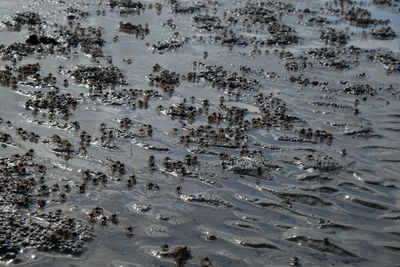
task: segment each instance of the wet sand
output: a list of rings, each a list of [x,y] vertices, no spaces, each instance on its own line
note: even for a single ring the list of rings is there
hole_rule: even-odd
[[[118,0],[75,1],[4,1],[0,2],[0,145],[0,264],[38,266],[322,266],[393,266],[399,261],[400,177],[399,172],[400,138],[400,2],[393,0],[353,1],[187,1],[165,0],[159,2]]]

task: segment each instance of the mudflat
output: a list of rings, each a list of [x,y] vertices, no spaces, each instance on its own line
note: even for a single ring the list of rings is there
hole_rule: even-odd
[[[30,0],[0,0],[0,264],[32,266],[235,266],[394,266],[400,261],[400,43],[400,2],[396,0],[318,0],[282,1],[228,0],[181,1],[175,0],[145,1],[117,0],[70,1]]]

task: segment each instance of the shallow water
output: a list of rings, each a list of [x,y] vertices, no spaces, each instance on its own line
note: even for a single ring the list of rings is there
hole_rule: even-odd
[[[268,7],[278,20],[294,29],[300,38],[298,43],[283,45],[222,45],[209,39],[210,35],[220,35],[223,30],[199,31],[191,17],[200,14],[221,17],[221,24],[237,34],[266,38],[272,36],[258,22],[247,28],[240,23],[248,16],[232,11],[245,5],[246,1],[203,1],[207,4],[192,14],[177,14],[170,11],[174,1],[162,1],[162,11],[158,16],[155,7],[142,10],[140,15],[120,16],[118,7],[111,9],[108,1],[17,1],[1,0],[0,19],[9,21],[13,14],[27,10],[37,12],[48,24],[43,26],[45,35],[56,36],[57,25],[68,25],[65,9],[73,7],[91,14],[75,22],[85,26],[103,27],[103,55],[96,63],[78,47],[64,55],[28,55],[15,64],[40,63],[42,76],[53,73],[61,93],[69,93],[79,100],[68,121],[58,117],[51,121],[45,110],[36,115],[23,107],[33,91],[48,92],[51,88],[32,87],[21,82],[16,90],[0,86],[0,132],[12,135],[14,144],[1,147],[0,156],[7,157],[34,148],[34,161],[47,166],[46,184],[72,185],[65,202],[57,201],[59,193],[52,193],[47,197],[45,211],[59,210],[93,227],[94,240],[85,243],[85,252],[79,256],[70,256],[56,252],[46,253],[28,249],[17,255],[24,266],[175,266],[174,258],[163,254],[159,245],[166,244],[172,249],[179,246],[189,246],[193,251],[184,266],[198,266],[202,258],[209,257],[214,266],[289,266],[291,256],[296,256],[302,266],[352,265],[357,266],[393,266],[399,262],[400,176],[400,78],[398,71],[388,72],[383,64],[367,59],[373,49],[385,48],[399,58],[399,37],[382,40],[374,38],[368,33],[374,26],[362,28],[351,24],[331,9],[341,9],[331,1],[298,1],[292,12],[275,4]],[[159,94],[149,99],[147,108],[138,108],[143,95],[133,99],[136,109],[121,98],[92,97],[86,84],[80,84],[68,71],[79,65],[108,66],[107,56],[112,56],[112,64],[120,69],[127,85],[103,86],[100,91],[121,91],[125,88],[158,90]],[[120,120],[127,117],[133,121],[126,132],[132,135],[112,138],[113,149],[94,140],[87,148],[87,154],[70,153],[68,160],[65,153],[55,153],[51,144],[44,142],[55,133],[66,139],[78,150],[81,132],[85,131],[93,137],[100,137],[99,127],[102,122],[116,134],[120,128]],[[207,148],[194,138],[188,145],[180,142],[180,136],[189,134],[192,128],[209,124],[216,130],[223,127],[246,129],[238,147],[216,141],[209,135],[203,138],[211,144]],[[222,80],[232,72],[255,82],[235,88],[219,88],[203,78],[194,83],[181,78],[191,72],[201,73],[205,67],[197,66],[194,61],[210,66],[223,66]],[[243,119],[261,118],[260,105],[255,102],[261,92],[264,97],[261,101],[271,112],[286,111],[269,124],[243,126],[237,117],[230,122],[225,110],[234,106],[247,109]],[[182,76],[173,93],[168,93],[148,82],[155,62],[164,70],[178,73]],[[189,104],[202,109],[202,100],[209,99],[209,113],[199,113],[191,123],[186,115],[181,118],[168,115],[168,107],[185,100]],[[359,6],[370,11],[373,18],[392,20],[388,25],[399,35],[399,14],[394,7],[377,6],[370,3],[366,6],[357,4],[345,7]],[[159,53],[151,49],[152,45],[169,38],[175,32],[189,39],[180,49]],[[348,61],[349,68],[336,68],[323,58],[314,58],[306,51],[329,46],[340,60]],[[346,31],[350,35],[346,45],[326,44],[319,36],[327,26]],[[77,187],[82,183],[82,171],[88,169],[108,174],[106,185],[89,183],[85,192],[80,194]],[[102,207],[107,217],[116,212],[119,216],[119,224],[90,222],[87,214],[96,206]],[[9,32],[4,26],[0,32],[0,43],[24,42],[30,34],[26,25],[18,32]],[[150,32],[141,39],[119,30],[119,22],[148,25]],[[186,172],[162,166],[165,157],[184,161],[187,154],[198,156],[199,164],[184,164]],[[14,132],[18,126],[41,135],[38,144],[25,141]],[[334,138],[304,137],[300,132],[302,128],[325,131]],[[111,171],[109,159],[126,164],[126,173],[119,175]],[[208,123],[208,115],[218,111],[227,116],[218,123]],[[312,25],[308,19],[319,15],[328,19],[330,24]],[[77,120],[81,126],[78,132],[69,127],[61,129],[59,125]],[[153,136],[142,135],[140,131],[144,124],[152,124]],[[224,11],[238,19],[238,24],[228,24]],[[128,176],[137,175],[137,183],[127,188]],[[362,48],[358,55],[346,50],[351,45]],[[148,157],[155,155],[155,169],[149,168]],[[126,236],[126,226],[134,227],[134,236]],[[176,28],[161,25],[171,18]],[[160,190],[149,190],[148,183],[156,183]],[[184,6],[194,6],[192,1],[177,1]],[[225,96],[224,108],[220,106],[220,96]],[[225,152],[230,159],[225,160],[218,155]],[[246,143],[250,152],[244,152],[241,146]],[[69,87],[63,87],[63,79],[68,79]],[[282,51],[293,53],[292,57],[286,57]],[[303,84],[305,78],[317,83]],[[1,65],[12,65],[6,58]],[[152,1],[141,1],[147,5],[157,3]],[[4,209],[15,206],[2,203]],[[297,69],[288,70],[287,63]],[[316,14],[304,12],[305,7]],[[166,108],[157,111],[159,104]],[[38,209],[34,204],[27,209]],[[217,240],[209,240],[212,234]]]

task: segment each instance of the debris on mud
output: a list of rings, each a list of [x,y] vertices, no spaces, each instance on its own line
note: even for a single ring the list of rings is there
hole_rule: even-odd
[[[341,45],[342,45],[346,44],[349,38],[348,34],[346,32],[342,31],[337,31],[333,28],[327,28],[321,33],[320,38],[323,42],[324,40],[326,44]]]
[[[85,66],[79,65],[81,66],[77,66],[75,70],[73,70],[71,75],[77,83],[84,84],[95,89],[108,88],[114,87],[120,85],[125,85],[124,76],[118,67],[114,66],[104,67],[96,66],[90,67],[92,66]]]
[[[192,5],[185,6],[181,5],[181,3],[177,1],[172,1],[174,0],[168,2],[170,2],[170,9],[172,13],[179,14],[190,14],[204,10],[207,10],[208,7],[204,3],[200,3]]]
[[[144,37],[150,33],[150,31],[147,24],[143,26],[141,24],[137,24],[137,25],[126,22],[120,22],[119,25],[120,31],[125,33],[132,34],[133,34],[138,38],[144,39]]]
[[[42,19],[39,15],[39,14],[34,12],[26,11],[27,12],[23,12],[17,13],[12,16],[12,20],[10,21],[3,22],[3,23],[6,27],[8,31],[17,31],[19,32],[21,30],[22,26],[36,26],[42,24]]]
[[[100,26],[99,28],[92,26],[86,28],[77,26],[73,31],[67,27],[60,27],[56,32],[59,37],[61,43],[65,42],[69,48],[75,48],[79,47],[82,52],[89,55],[93,57],[98,57],[103,55],[102,47],[106,41],[103,38],[103,30]],[[63,51],[62,47],[60,51]]]
[[[173,51],[174,51],[183,47],[189,40],[189,39],[190,38],[181,36],[177,33],[175,33],[175,34],[168,38],[168,39],[161,41],[159,41],[151,46],[151,49],[155,52],[162,54],[166,52]]]
[[[15,155],[11,158],[7,158],[3,157],[0,159],[2,176],[0,187],[2,193],[2,197],[0,217],[2,218],[0,223],[2,230],[0,234],[0,239],[4,241],[1,246],[0,256],[2,261],[16,261],[22,248],[34,248],[40,251],[63,253],[79,256],[85,249],[84,243],[92,239],[92,228],[78,219],[63,215],[62,210],[49,211],[45,211],[46,202],[50,203],[52,198],[57,199],[58,195],[57,190],[51,191],[49,186],[43,183],[46,179],[42,176],[38,178],[37,174],[45,175],[45,166],[32,162],[32,153],[27,153],[24,155]],[[40,208],[34,208],[35,204]],[[56,186],[51,186],[51,188],[56,188]],[[15,211],[10,211],[11,207]]]
[[[205,15],[195,15],[197,16],[193,16],[192,18],[194,25],[195,28],[201,31],[206,31],[221,30],[225,28],[221,23],[221,19],[215,16]]]
[[[387,51],[378,49],[373,49],[368,52],[368,56],[367,57],[371,60],[381,63],[384,67],[389,73],[395,72],[399,72],[400,70],[400,55],[395,53],[391,51]]]
[[[64,94],[58,94],[54,91],[50,91],[46,93],[40,92],[35,92],[35,100],[30,99],[25,102],[25,109],[31,109],[37,112],[43,112],[48,113],[49,117],[59,116],[63,118],[68,118],[71,114],[71,110],[76,108],[78,102],[76,98],[72,96],[68,93]]]
[[[122,16],[135,15],[140,15],[145,9],[145,4],[139,1],[123,0],[109,0],[109,5],[112,10],[119,10],[119,14]]]
[[[218,89],[226,91],[228,94],[239,93],[243,91],[251,90],[255,88],[259,85],[259,81],[255,79],[248,79],[243,75],[236,72],[230,72],[226,70],[221,66],[209,66],[199,62],[195,62],[194,64],[201,72],[191,72],[187,73],[186,77],[188,81],[193,82],[206,81],[210,83],[214,87]]]
[[[75,20],[79,21],[87,18],[91,15],[90,14],[89,12],[82,11],[82,10],[71,7],[69,7],[65,10],[66,14],[66,18],[71,21]]]
[[[377,92],[378,91],[368,84],[350,84],[352,85],[347,85],[343,90],[345,93],[359,95],[367,95],[374,96]]]
[[[362,8],[356,7],[354,7],[344,13],[344,19],[348,21],[356,26],[363,27],[367,27],[371,25],[386,24],[390,21],[386,20],[381,20],[373,19],[371,13],[367,10]]]
[[[390,26],[384,26],[380,27],[377,27],[371,30],[371,33],[374,37],[383,39],[388,38],[392,38],[396,36],[395,32],[393,30]]]
[[[359,48],[353,46],[345,47],[339,50],[333,47],[325,47],[309,49],[303,53],[307,55],[310,55],[317,60],[316,64],[323,66],[332,67],[341,70],[355,67],[358,63],[358,58],[360,54],[363,50]]]

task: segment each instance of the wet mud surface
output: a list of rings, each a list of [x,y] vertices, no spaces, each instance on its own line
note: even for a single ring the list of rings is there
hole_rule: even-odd
[[[277,266],[394,266],[400,261],[400,87],[400,3],[396,0],[353,1],[296,1],[210,0],[200,1],[166,0],[158,1],[102,0],[91,1],[2,0],[0,4],[0,146],[0,264],[32,266]]]

